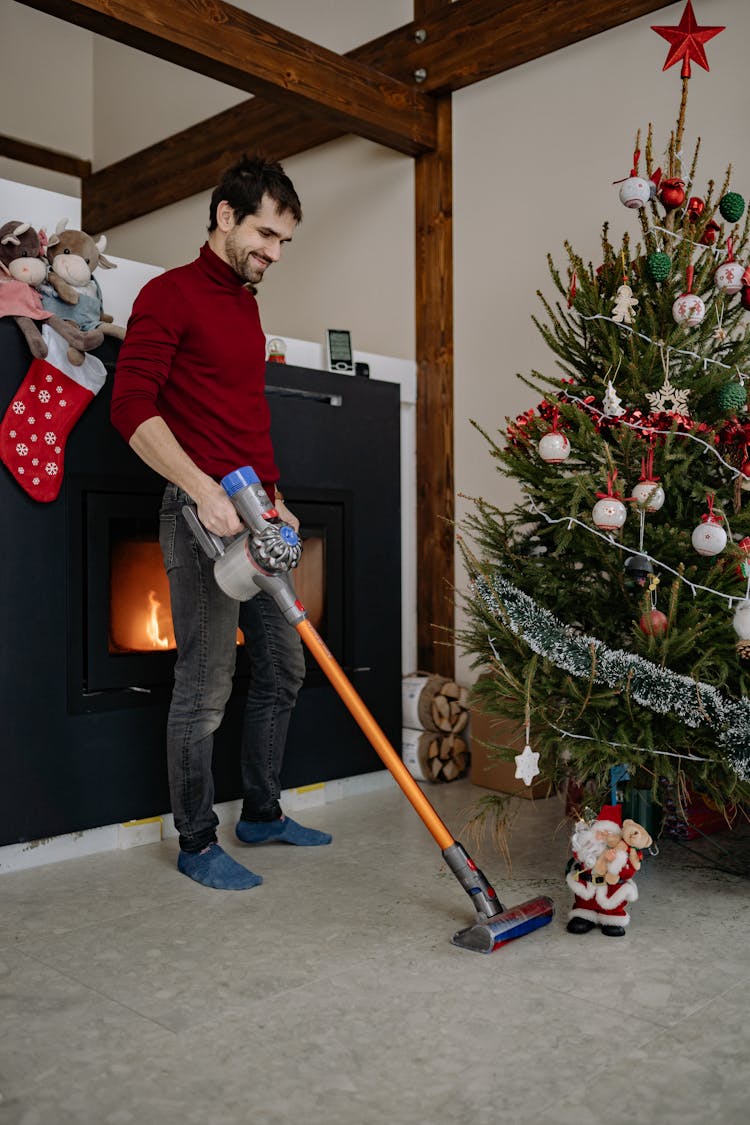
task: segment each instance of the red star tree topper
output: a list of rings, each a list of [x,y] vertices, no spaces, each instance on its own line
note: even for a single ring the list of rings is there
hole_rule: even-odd
[[[670,43],[670,49],[663,70],[667,69],[682,59],[681,78],[691,77],[691,59],[708,72],[710,70],[705,51],[704,44],[725,29],[723,26],[699,27],[696,22],[691,0],[687,1],[679,26],[653,26],[651,28]]]

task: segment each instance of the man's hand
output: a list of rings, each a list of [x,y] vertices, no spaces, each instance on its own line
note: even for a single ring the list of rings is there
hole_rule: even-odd
[[[222,537],[229,537],[237,535],[244,530],[244,526],[222,486],[210,478],[206,478],[206,486],[196,498],[198,518],[207,530]]]
[[[282,521],[292,526],[295,532],[299,532],[299,519],[287,508],[283,502],[277,499],[274,505]]]

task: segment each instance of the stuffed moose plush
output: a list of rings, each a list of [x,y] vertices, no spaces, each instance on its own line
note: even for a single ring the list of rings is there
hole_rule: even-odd
[[[96,268],[112,269],[117,267],[105,257],[106,238],[103,234],[96,240],[83,231],[67,229],[67,218],[57,224],[55,235],[50,238],[46,254],[50,266],[46,283],[42,287],[42,301],[45,309],[74,322],[84,330],[98,329],[105,334],[123,339],[125,329],[113,323],[112,316],[104,312],[100,287],[94,275]]]
[[[97,347],[102,343],[103,335],[98,329],[85,330],[56,314],[54,310],[45,310],[39,290],[47,276],[48,264],[42,253],[46,240],[43,232],[38,232],[28,223],[12,220],[0,226],[0,316],[12,316],[24,336],[32,355],[37,358],[45,358],[48,350],[37,322],[47,322],[69,345],[69,359],[78,366],[83,362],[83,353]]]

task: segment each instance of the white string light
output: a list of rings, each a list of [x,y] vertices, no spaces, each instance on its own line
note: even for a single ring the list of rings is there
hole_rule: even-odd
[[[619,322],[604,314],[593,314],[589,316],[579,314],[581,320],[589,321],[594,320],[605,320],[653,345],[662,346],[660,342],[638,331],[623,323]],[[681,355],[685,355],[700,361],[704,366],[709,363],[727,370],[735,369],[743,382],[748,376],[740,372],[736,365],[729,365],[684,349],[671,347],[667,350]]]
[[[671,238],[681,242],[688,242],[693,246],[698,248],[700,253],[707,250],[716,256],[725,252],[725,247],[714,246],[706,243],[700,243],[668,229],[653,223],[651,229],[667,234]],[[687,212],[685,210],[683,217]]]
[[[548,524],[553,525],[567,522],[569,529],[574,524],[580,527],[589,533],[597,536],[619,550],[632,555],[645,554],[645,557],[662,569],[672,574],[689,587],[694,597],[698,590],[708,593],[725,600],[729,603],[728,608],[732,610],[734,603],[744,600],[736,595],[729,595],[698,583],[692,582],[666,564],[644,552],[616,542],[611,535],[606,535],[573,516],[566,516],[555,519],[538,507],[532,498],[528,497],[531,506],[535,513],[543,518]],[[750,590],[750,582],[747,589]]]
[[[718,759],[709,759],[691,754],[686,754],[633,746],[626,744],[574,733],[567,731],[548,721],[549,726],[565,737],[581,740],[593,741],[613,748],[624,749],[647,755],[655,755],[668,756],[691,761],[708,762],[716,761]]]

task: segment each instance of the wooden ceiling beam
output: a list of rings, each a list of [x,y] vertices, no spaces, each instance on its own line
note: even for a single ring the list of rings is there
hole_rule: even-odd
[[[83,180],[91,174],[91,165],[90,161],[46,147],[28,143],[6,135],[0,135],[0,156],[34,166],[80,178]]]
[[[85,230],[99,233],[151,213],[156,210],[214,187],[223,171],[244,153],[263,153],[267,159],[282,160],[344,135],[340,129],[259,98],[243,103],[98,171],[83,180],[81,188],[82,222]]]
[[[431,94],[452,92],[669,6],[673,0],[535,0],[455,0],[424,14],[418,19],[367,44],[350,55],[355,59],[366,59],[367,64],[405,82],[413,79],[416,71],[425,71],[419,89]]]
[[[529,5],[518,0],[455,0],[388,34],[347,52],[346,58],[407,81],[420,67],[427,72],[421,87],[426,93],[461,87],[668,5],[648,0],[540,0],[529,17]],[[244,151],[258,151],[280,161],[346,134],[346,129],[256,97],[98,171],[82,183],[83,224],[92,231],[107,230],[212,187],[224,167]],[[425,30],[425,42],[417,43],[416,32]]]
[[[292,113],[302,112],[321,117],[326,123],[412,156],[435,148],[436,114],[433,99],[419,91],[412,78],[406,84],[359,62],[308,41],[221,0],[55,0],[19,0],[30,7],[241,90],[287,105]]]

